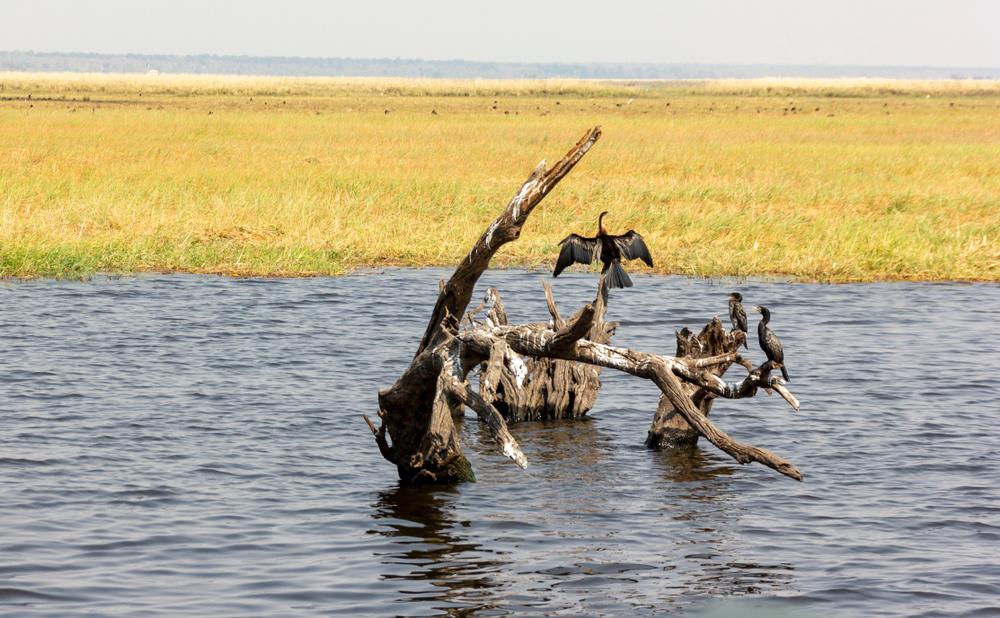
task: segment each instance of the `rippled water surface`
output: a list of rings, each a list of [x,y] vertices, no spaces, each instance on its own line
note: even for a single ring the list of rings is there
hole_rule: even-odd
[[[461,431],[480,482],[449,488],[400,488],[392,465],[381,459],[360,414],[375,412],[377,389],[389,385],[407,365],[430,311],[443,270],[395,270],[333,279],[245,280],[190,276],[158,276],[73,282],[38,281],[0,284],[0,615],[276,616],[281,615],[640,615],[656,613],[742,615],[752,606],[759,615],[908,616],[1000,616],[1000,388],[1000,286],[957,284],[814,285],[636,276],[636,288],[613,293],[609,318],[622,321],[615,343],[671,354],[674,328],[699,327],[724,308],[730,290],[770,307],[803,411],[794,414],[778,396],[717,403],[712,418],[734,437],[777,451],[801,467],[806,481],[799,484],[758,465],[740,466],[706,443],[693,453],[652,452],[641,447],[659,394],[650,383],[610,372],[590,421],[512,426],[531,463],[524,472],[496,453],[470,415]],[[547,319],[538,273],[489,272],[483,283],[499,286],[514,320]],[[556,295],[566,313],[592,296],[593,277],[575,273],[556,281]]]

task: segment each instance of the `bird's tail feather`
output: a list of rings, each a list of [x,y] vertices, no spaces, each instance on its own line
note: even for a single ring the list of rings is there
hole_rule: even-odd
[[[625,288],[634,286],[631,279],[618,260],[614,260],[610,263],[607,275],[607,287],[612,288]]]
[[[787,371],[784,365],[782,363],[781,370],[783,377],[786,382],[790,382],[790,379]]]

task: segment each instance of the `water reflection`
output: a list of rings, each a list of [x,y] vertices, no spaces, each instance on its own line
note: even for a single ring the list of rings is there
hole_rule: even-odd
[[[578,525],[584,527],[591,525],[586,519],[588,515],[613,512],[616,508],[612,493],[588,491],[588,488],[615,486],[620,472],[611,462],[616,450],[613,436],[595,420],[586,418],[577,420],[541,421],[513,425],[515,434],[533,467],[532,476],[540,474],[545,476],[544,482],[551,490],[536,493],[533,497],[541,509],[551,509],[553,513],[564,513],[565,517],[556,528]]]
[[[512,426],[512,430],[522,443],[522,447],[532,454],[532,460],[543,466],[572,464],[582,472],[589,474],[598,474],[607,462],[609,453],[613,450],[612,436],[603,429],[599,423],[589,418],[575,420],[541,421],[517,424]]]
[[[496,587],[495,575],[504,564],[494,553],[469,540],[468,535],[462,533],[461,526],[469,526],[469,522],[457,522],[454,518],[454,507],[459,495],[453,488],[399,486],[379,493],[372,509],[376,526],[368,532],[392,539],[393,552],[376,555],[384,567],[382,579],[409,581],[419,585],[399,587],[399,603],[406,603],[405,615],[414,615],[421,608],[435,615],[464,616],[476,611],[494,608],[492,589]]]
[[[735,467],[697,446],[689,449],[673,449],[651,453],[651,459],[660,470],[673,510],[673,521],[685,523],[686,535],[676,540],[674,546],[678,558],[676,592],[681,598],[693,595],[708,595],[718,597],[729,597],[788,591],[791,587],[794,568],[791,564],[761,564],[745,557],[747,549],[739,531],[747,526],[745,519],[755,519],[757,514],[745,512],[736,489],[732,486]]]
[[[709,482],[712,487],[719,481],[733,474],[734,467],[714,456],[710,457],[702,448],[697,447],[682,449],[670,449],[650,452],[651,458],[656,466],[660,468],[664,480],[673,483],[696,482]]]

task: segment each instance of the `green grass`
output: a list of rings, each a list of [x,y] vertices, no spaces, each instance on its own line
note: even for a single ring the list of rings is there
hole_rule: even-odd
[[[559,240],[571,231],[591,234],[600,210],[612,212],[606,222],[612,231],[634,228],[645,235],[661,272],[711,276],[781,275],[828,281],[903,279],[1000,280],[1000,86],[996,82],[756,81],[683,82],[461,81],[0,74],[0,276],[84,277],[95,272],[176,271],[274,275],[338,274],[365,265],[454,265],[541,159],[556,160],[592,125],[602,124],[605,136],[532,216],[519,241],[502,249],[497,265],[550,266]]]

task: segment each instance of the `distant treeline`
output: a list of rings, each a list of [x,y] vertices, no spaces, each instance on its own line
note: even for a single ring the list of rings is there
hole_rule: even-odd
[[[526,63],[478,62],[461,60],[373,59],[196,55],[185,56],[177,55],[113,54],[0,51],[0,71],[48,72],[141,73],[149,72],[178,73],[300,76],[344,76],[510,79],[556,78],[607,79],[698,79],[786,77],[817,78],[853,77],[917,79],[1000,79],[1000,68],[865,66],[756,65],[704,64],[598,63]]]

